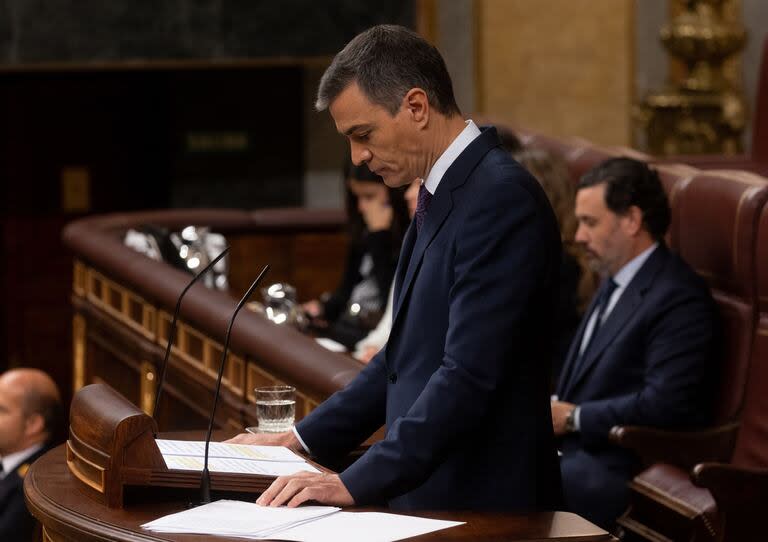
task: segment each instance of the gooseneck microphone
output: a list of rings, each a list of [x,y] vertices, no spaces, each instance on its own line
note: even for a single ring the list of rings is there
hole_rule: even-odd
[[[215,266],[228,252],[231,248],[227,247],[199,272],[193,278],[182,291],[178,298],[168,334],[168,340],[166,349],[160,372],[157,390],[154,404],[151,416],[155,417],[162,393],[164,384],[168,361],[175,338],[177,321],[182,300],[188,291],[201,277]]]
[[[210,493],[210,476],[208,468],[209,448],[218,400],[219,400],[221,383],[226,362],[230,340],[230,337],[234,322],[237,315],[261,280],[269,269],[269,265],[265,265],[261,272],[251,285],[239,302],[230,320],[226,334],[218,375],[212,410],[210,417],[209,425],[205,443],[204,466],[201,479],[201,503],[204,504],[211,502]]]

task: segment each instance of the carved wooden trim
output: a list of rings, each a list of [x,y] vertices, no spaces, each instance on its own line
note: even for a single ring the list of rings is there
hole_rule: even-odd
[[[81,296],[95,309],[113,318],[120,325],[124,325],[164,349],[168,338],[172,315],[160,308],[153,305],[134,292],[112,280],[97,270],[77,260],[76,266],[82,286]],[[189,369],[216,380],[223,349],[223,345],[184,321],[179,320],[171,355]],[[258,361],[231,351],[227,357],[222,383],[231,393],[242,398],[244,407],[247,403],[255,404],[253,389],[258,386],[285,385],[284,381],[259,366]],[[74,348],[74,387],[76,391],[86,384],[86,317],[76,313],[73,324]],[[150,415],[156,392],[157,367],[145,359],[141,363],[140,408]],[[316,397],[311,397],[301,390],[297,390],[296,405],[296,416],[298,420],[310,413],[319,403]]]
[[[105,494],[105,469],[94,463],[75,451],[71,444],[71,440],[66,442],[66,460],[70,471],[82,482],[100,493]]]
[[[156,308],[136,294],[106,277],[92,268],[87,268],[86,297],[91,303],[114,318],[152,341],[156,340]]]
[[[84,317],[78,313],[73,316],[73,389],[74,393],[85,385],[85,368],[86,346],[86,322]]]

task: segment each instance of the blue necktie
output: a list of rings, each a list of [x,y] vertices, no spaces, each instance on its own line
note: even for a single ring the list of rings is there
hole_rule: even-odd
[[[601,290],[595,309],[597,316],[588,343],[584,348],[580,357],[579,364],[586,355],[590,347],[594,342],[600,328],[607,308],[610,302],[610,299],[617,286],[612,277],[609,277]]]
[[[415,218],[417,230],[417,234],[420,232],[423,224],[432,195],[426,188],[424,184],[422,183],[419,189],[415,214]]]

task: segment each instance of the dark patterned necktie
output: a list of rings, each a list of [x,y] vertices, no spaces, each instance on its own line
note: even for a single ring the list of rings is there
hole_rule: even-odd
[[[422,183],[419,189],[415,214],[415,218],[417,230],[417,234],[420,232],[423,224],[432,195],[426,188],[424,184]]]
[[[605,313],[610,302],[611,297],[617,286],[616,282],[610,277],[606,281],[605,285],[602,289],[595,309],[597,316],[588,343],[584,348],[581,357],[584,358],[590,347],[594,342],[602,323]]]

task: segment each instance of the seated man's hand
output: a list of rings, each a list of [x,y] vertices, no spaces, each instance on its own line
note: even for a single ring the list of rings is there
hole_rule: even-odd
[[[561,436],[566,434],[566,419],[570,413],[576,406],[575,404],[559,401],[551,401],[551,411],[553,427],[555,436]]]
[[[358,360],[366,364],[370,362],[373,357],[377,354],[380,348],[368,345],[363,350],[357,357]]]
[[[301,305],[301,306],[309,317],[315,319],[321,317],[323,312],[323,307],[319,300],[311,300]]]
[[[354,500],[337,474],[301,472],[293,475],[278,477],[271,485],[256,501],[258,505],[275,507],[283,505],[290,507],[296,507],[305,502],[311,501],[327,505],[344,506],[355,505]]]
[[[224,442],[232,444],[266,445],[267,446],[283,446],[288,448],[295,452],[304,451],[292,430],[281,433],[260,433],[256,434],[248,433],[242,433]]]

